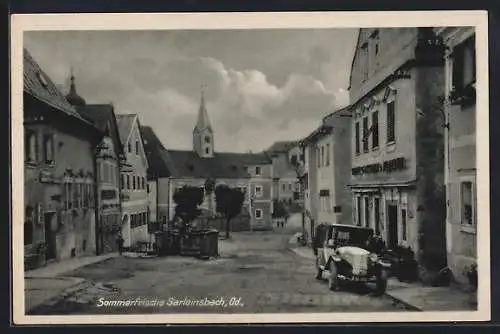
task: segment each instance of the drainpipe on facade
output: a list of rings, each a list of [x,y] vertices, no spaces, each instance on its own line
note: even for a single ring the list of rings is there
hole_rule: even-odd
[[[99,211],[100,203],[98,195],[98,168],[97,159],[99,152],[99,146],[94,147],[93,161],[93,165],[94,171],[93,176],[94,180],[93,185],[94,201],[95,227],[95,239],[96,255],[100,255],[99,242],[100,235],[99,230],[100,226],[99,217]]]

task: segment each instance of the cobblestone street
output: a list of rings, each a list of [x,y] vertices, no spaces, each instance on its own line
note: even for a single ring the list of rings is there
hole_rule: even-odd
[[[55,314],[158,313],[213,313],[308,312],[397,311],[404,308],[394,305],[389,297],[374,297],[367,291],[349,291],[329,292],[326,282],[316,281],[315,276],[314,263],[293,253],[287,248],[289,239],[297,229],[297,221],[293,219],[289,227],[275,231],[234,233],[230,241],[221,241],[221,258],[207,261],[181,257],[153,258],[114,258],[67,273],[67,276],[84,278],[90,282],[85,288],[70,296],[61,299],[54,305],[44,305],[34,310],[31,314]],[[138,299],[153,301],[163,301],[163,305],[132,307],[105,306],[109,301]],[[193,301],[205,300],[223,300],[223,305],[207,307],[193,305]]]

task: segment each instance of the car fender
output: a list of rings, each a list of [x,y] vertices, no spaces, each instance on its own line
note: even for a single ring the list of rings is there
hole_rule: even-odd
[[[331,255],[326,263],[325,269],[328,270],[332,264],[336,264],[341,261],[340,257],[339,257],[335,255]]]

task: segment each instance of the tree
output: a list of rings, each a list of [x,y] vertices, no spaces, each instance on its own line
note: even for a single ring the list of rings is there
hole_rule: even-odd
[[[200,212],[199,207],[203,202],[204,196],[202,188],[196,187],[185,186],[174,191],[173,199],[176,204],[175,211],[176,216],[181,218],[183,222],[183,229],[197,217],[199,216]]]
[[[226,238],[230,238],[230,221],[234,218],[241,213],[245,195],[241,190],[230,188],[224,185],[220,185],[215,188],[216,211],[223,216],[226,220]]]

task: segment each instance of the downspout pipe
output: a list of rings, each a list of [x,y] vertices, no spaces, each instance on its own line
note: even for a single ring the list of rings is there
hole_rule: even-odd
[[[101,255],[100,245],[99,247],[100,241],[100,226],[99,213],[100,201],[98,195],[98,185],[99,187],[98,178],[99,180],[98,169],[97,158],[100,150],[98,145],[94,147],[93,162],[94,173],[93,174],[94,177],[93,188],[95,222],[95,239],[96,255]]]

